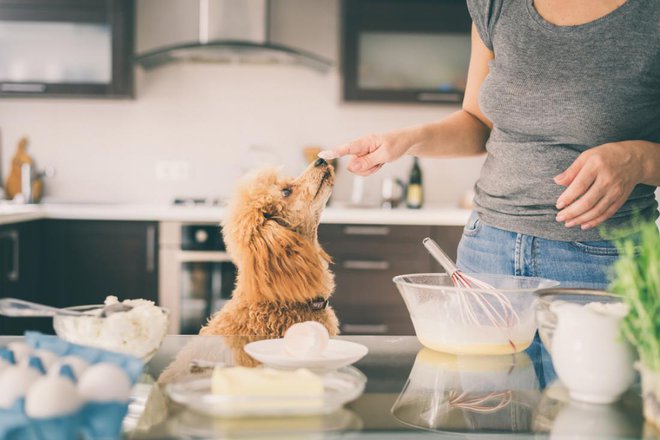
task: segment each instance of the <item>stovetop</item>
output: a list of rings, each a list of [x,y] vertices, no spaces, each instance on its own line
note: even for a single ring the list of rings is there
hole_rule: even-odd
[[[226,200],[222,198],[210,198],[182,197],[177,197],[172,201],[172,205],[177,206],[190,206],[192,207],[197,206],[218,207],[222,207],[226,205]]]

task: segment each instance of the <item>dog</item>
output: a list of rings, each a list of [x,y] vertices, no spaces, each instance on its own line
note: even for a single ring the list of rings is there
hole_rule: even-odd
[[[293,324],[312,320],[323,324],[331,336],[338,334],[338,320],[328,301],[334,290],[334,276],[329,269],[331,259],[318,243],[317,232],[321,214],[331,194],[335,175],[333,167],[321,158],[309,165],[301,175],[294,179],[280,177],[276,169],[263,169],[243,181],[230,205],[228,214],[222,225],[222,232],[227,250],[237,268],[236,282],[231,298],[222,309],[214,314],[200,331],[200,335],[244,336],[246,340],[283,337],[286,330]]]

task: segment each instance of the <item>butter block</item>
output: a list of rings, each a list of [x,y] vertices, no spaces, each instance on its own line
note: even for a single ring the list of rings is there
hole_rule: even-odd
[[[320,377],[306,369],[300,369],[293,371],[262,368],[230,367],[231,368],[215,367],[212,377],[212,393],[218,395],[248,397],[246,396],[275,397],[308,397],[322,396],[324,390],[323,383]]]
[[[323,405],[324,386],[322,379],[306,369],[300,369],[293,371],[278,370],[267,368],[257,368],[235,367],[228,368],[216,367],[212,375],[211,392],[223,400],[216,403],[223,413],[237,417],[253,415],[275,414],[284,415],[312,414],[320,410]]]

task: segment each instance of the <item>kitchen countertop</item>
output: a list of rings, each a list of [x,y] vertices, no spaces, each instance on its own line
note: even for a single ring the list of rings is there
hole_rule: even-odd
[[[220,222],[227,209],[223,207],[193,206],[178,206],[150,204],[68,204],[46,203],[37,205],[0,204],[0,224],[8,224],[39,219],[115,220],[138,221],[172,221],[210,223]],[[422,209],[416,210],[402,208],[391,210],[371,208],[334,207],[330,206],[325,209],[321,222],[328,223],[412,225],[463,226],[467,221],[471,211],[447,205],[431,205]]]
[[[547,353],[537,341],[526,351],[515,356],[477,357],[457,357],[424,349],[414,336],[350,336],[341,338],[366,345],[370,352],[354,366],[367,376],[366,392],[354,402],[332,415],[316,417],[249,420],[228,420],[207,418],[164,400],[163,389],[153,382],[179,380],[188,374],[190,358],[233,364],[233,347],[241,347],[236,339],[230,338],[169,335],[146,369],[146,373],[134,389],[128,416],[124,420],[125,439],[216,438],[286,439],[295,438],[354,439],[465,438],[474,439],[513,438],[528,439],[557,438],[595,438],[624,439],[655,438],[659,433],[643,423],[639,388],[630,390],[619,403],[608,405],[593,405],[570,402],[565,389],[556,381]],[[0,337],[1,347],[17,337]]]

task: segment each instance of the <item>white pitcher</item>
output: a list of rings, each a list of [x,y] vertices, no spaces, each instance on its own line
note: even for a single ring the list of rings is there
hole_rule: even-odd
[[[551,311],[557,315],[557,326],[554,333],[551,351],[553,363],[558,377],[568,389],[572,399],[592,403],[610,403],[616,401],[634,383],[635,373],[633,366],[635,359],[634,349],[623,337],[620,332],[620,323],[628,312],[627,306],[621,303],[613,304],[592,303],[587,305],[581,305],[557,301],[551,305]]]

